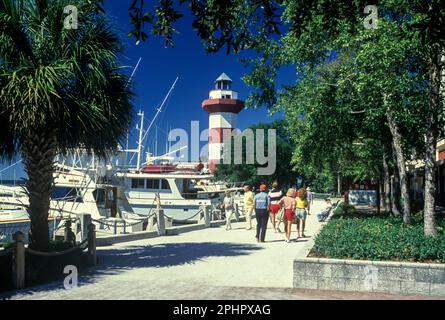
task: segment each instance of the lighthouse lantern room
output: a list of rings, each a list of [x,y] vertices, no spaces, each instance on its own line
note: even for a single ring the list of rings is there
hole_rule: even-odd
[[[237,91],[232,90],[232,80],[223,72],[215,81],[215,88],[209,92],[209,99],[204,100],[202,104],[203,109],[209,114],[209,136],[208,159],[209,168],[211,172],[215,171],[217,164],[221,163],[222,155],[222,148],[225,140],[230,138],[232,136],[232,132],[236,127],[237,114],[244,108],[244,101],[239,100]]]

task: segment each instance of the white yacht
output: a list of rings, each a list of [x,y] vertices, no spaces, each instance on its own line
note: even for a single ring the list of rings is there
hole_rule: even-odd
[[[213,179],[213,175],[203,174],[198,170],[182,168],[177,165],[169,164],[150,164],[142,167],[140,170],[129,170],[126,172],[119,172],[115,174],[122,179],[127,187],[125,194],[128,201],[132,208],[137,214],[146,215],[157,206],[156,198],[159,198],[159,204],[164,211],[166,216],[176,221],[188,221],[192,222],[196,221],[200,216],[195,214],[204,206],[211,208],[217,207],[221,199],[222,190],[207,191],[200,187],[207,184]]]
[[[103,223],[97,222],[104,220],[123,219],[130,224],[141,221],[141,223],[126,230],[130,232],[142,231],[144,217],[140,217],[134,213],[124,194],[124,186],[115,183],[113,171],[103,167],[81,167],[74,165],[67,166],[60,159],[56,163],[56,169],[54,173],[54,186],[51,196],[48,221],[51,234],[60,218],[74,218],[78,213],[89,213],[98,230],[103,228]],[[30,221],[26,208],[30,203],[24,186],[0,186],[0,241],[10,240],[13,232],[20,230],[26,235],[29,229]]]

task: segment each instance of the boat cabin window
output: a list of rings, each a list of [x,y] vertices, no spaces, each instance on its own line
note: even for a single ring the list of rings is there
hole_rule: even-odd
[[[83,198],[82,197],[78,192],[76,188],[68,187],[58,187],[56,186],[53,190],[51,194],[51,200],[60,200],[72,202],[79,202],[79,203],[83,202]]]
[[[141,189],[160,190],[171,190],[169,183],[166,179],[143,179],[133,178],[131,184],[131,188],[134,189]]]
[[[93,193],[97,208],[99,208],[100,212],[104,212],[105,216],[116,217],[117,211],[117,187],[106,187],[104,188],[99,188],[94,190]]]
[[[11,193],[0,193],[0,197],[13,197],[13,194]]]
[[[159,179],[147,179],[146,182],[146,188],[149,189],[159,189],[159,185],[160,185]]]
[[[170,190],[170,186],[167,180],[166,179],[162,179],[161,182],[161,189],[166,190]]]
[[[97,189],[93,191],[93,195],[95,199],[97,205],[100,205],[105,203],[105,189]]]
[[[145,179],[141,179],[133,178],[132,181],[132,186],[130,186],[134,189],[141,189],[145,188]]]
[[[184,198],[185,199],[196,199],[197,197],[197,191],[198,190],[194,189],[193,185],[189,179],[185,179],[183,180],[182,181],[182,185],[180,189],[181,193],[181,194]]]

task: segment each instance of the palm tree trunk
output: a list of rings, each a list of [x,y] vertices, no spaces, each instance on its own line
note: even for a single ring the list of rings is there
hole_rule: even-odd
[[[29,198],[29,207],[28,212],[30,216],[31,223],[30,234],[30,247],[36,250],[47,251],[49,248],[49,238],[48,217],[50,205],[50,197],[53,186],[53,167],[57,149],[56,139],[53,131],[46,130],[36,130],[27,134],[22,143],[22,153],[25,169],[28,176],[28,180],[26,185]]]
[[[440,99],[441,71],[440,59],[439,51],[433,50],[429,59],[429,75],[430,81],[429,108],[426,120],[428,128],[426,135],[425,169],[425,174],[424,221],[424,232],[426,236],[437,236],[437,233],[435,217],[435,193],[436,189],[435,182],[436,160],[436,149],[438,130],[438,114]]]
[[[410,200],[408,191],[407,180],[407,176],[405,164],[405,159],[402,148],[400,130],[396,123],[391,110],[387,105],[387,114],[386,112],[389,127],[392,135],[392,139],[399,177],[400,181],[399,180],[400,185],[401,193],[403,208],[403,219],[404,223],[409,224],[411,221],[411,215]],[[384,98],[385,102],[386,104],[386,98]]]

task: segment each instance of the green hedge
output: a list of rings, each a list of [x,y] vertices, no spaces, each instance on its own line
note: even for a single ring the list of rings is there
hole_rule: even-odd
[[[359,217],[356,210],[354,206],[350,205],[347,205],[343,202],[342,201],[335,209],[333,215],[333,217],[341,217],[339,216],[348,217]]]
[[[311,252],[311,256],[345,259],[406,261],[421,262],[438,262],[445,263],[445,222],[443,218],[439,219],[439,236],[435,238],[424,236],[423,224],[421,216],[413,217],[412,225],[404,225],[401,218],[384,216],[361,216],[350,206],[341,205],[335,212],[331,220],[325,225],[316,238],[314,247]]]

